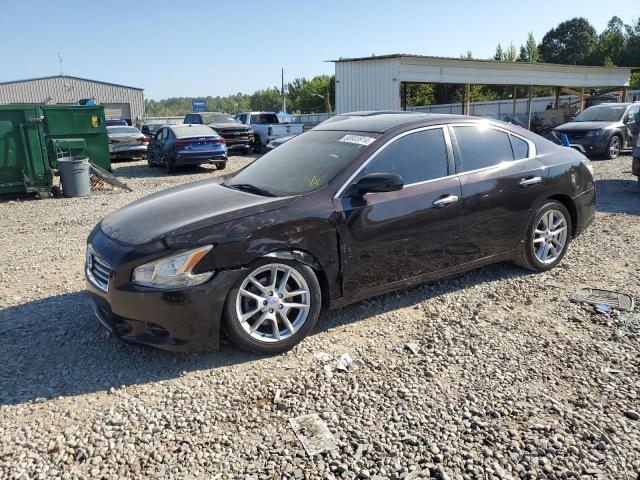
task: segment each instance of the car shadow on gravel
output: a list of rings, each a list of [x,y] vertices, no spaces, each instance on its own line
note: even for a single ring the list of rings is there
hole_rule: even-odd
[[[84,290],[37,300],[0,310],[0,405],[12,405],[32,401],[104,391],[126,385],[142,384],[177,378],[185,372],[212,369],[249,362],[260,362],[266,357],[242,351],[224,342],[220,351],[185,354],[174,353],[123,343],[108,333],[94,317],[90,299]],[[362,301],[340,309],[323,313],[312,335],[321,334],[331,328],[356,322],[400,308],[412,306],[427,300],[486,282],[519,277],[530,273],[506,263],[489,266],[451,277]]]
[[[38,300],[0,310],[0,405],[18,404],[30,401],[105,391],[125,385],[150,383],[180,377],[184,372],[216,368],[252,361],[259,361],[262,357],[244,352],[226,345],[218,352],[208,353],[178,354],[123,343],[108,333],[95,319],[90,300],[85,292],[81,291]]]
[[[596,180],[596,210],[600,212],[613,213],[620,213],[640,216],[640,183],[636,180],[612,179]]]
[[[313,333],[318,334],[333,328],[358,322],[377,315],[382,315],[402,308],[411,307],[434,298],[449,294],[485,283],[495,281],[513,279],[535,274],[534,273],[519,267],[510,262],[505,262],[490,265],[412,287],[364,300],[336,310],[323,312]]]

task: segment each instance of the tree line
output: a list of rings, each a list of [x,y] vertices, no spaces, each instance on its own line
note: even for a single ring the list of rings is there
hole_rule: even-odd
[[[335,76],[321,75],[311,79],[299,78],[285,85],[287,109],[289,112],[312,113],[333,111],[335,92]],[[219,96],[215,97],[211,96],[206,97],[208,111],[235,113],[246,111],[274,111],[279,112],[282,108],[282,102],[281,89],[277,87],[264,88],[251,94],[236,93],[238,94],[223,97]],[[158,101],[152,100],[145,100],[145,113],[150,116],[178,116],[192,111],[192,97],[177,97]]]
[[[508,62],[540,62],[575,65],[618,66],[640,66],[640,18],[631,24],[626,24],[615,15],[608,23],[606,28],[599,34],[586,18],[578,17],[563,22],[546,33],[538,44],[530,31],[525,42],[517,50],[512,41],[506,48],[498,44],[493,60]],[[321,75],[310,79],[300,78],[288,83],[285,87],[288,111],[302,113],[331,112],[335,103],[335,76]],[[208,110],[235,113],[243,111],[280,111],[282,107],[281,89],[274,86],[248,94],[239,93],[224,97],[206,97]],[[463,97],[463,86],[451,84],[404,84],[401,94],[407,100],[407,106],[462,102]],[[157,101],[145,99],[145,110],[148,116],[164,116],[183,115],[192,110],[192,97],[179,97]],[[513,93],[513,88],[487,85],[472,85],[471,95],[474,101],[496,100],[506,98]],[[545,87],[535,87],[534,96],[552,95],[552,89]],[[640,88],[640,72],[632,73],[631,88]],[[526,87],[519,87],[515,94],[520,97],[527,95]],[[474,59],[470,51],[460,57]]]

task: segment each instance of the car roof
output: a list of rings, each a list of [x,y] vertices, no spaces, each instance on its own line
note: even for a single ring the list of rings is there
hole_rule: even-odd
[[[315,127],[314,130],[344,130],[383,133],[401,126],[419,123],[425,126],[456,122],[467,121],[475,118],[466,116],[449,114],[436,114],[401,111],[363,111],[340,114],[335,116]]]
[[[634,103],[634,102],[604,102],[600,103],[596,104],[598,105],[593,105],[593,107],[602,106],[609,106],[628,107],[635,104]],[[637,102],[635,102],[635,103],[639,103]]]

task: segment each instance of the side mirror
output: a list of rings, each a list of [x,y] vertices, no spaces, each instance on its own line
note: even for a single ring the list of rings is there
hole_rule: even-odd
[[[359,179],[352,187],[351,194],[359,196],[369,193],[382,192],[388,192],[401,190],[404,186],[404,182],[401,176],[395,173],[371,173]]]

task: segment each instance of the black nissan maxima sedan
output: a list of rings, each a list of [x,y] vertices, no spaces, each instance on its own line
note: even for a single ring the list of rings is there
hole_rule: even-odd
[[[259,353],[281,352],[291,348],[311,332],[322,308],[335,308],[369,297],[495,262],[509,260],[533,271],[546,271],[560,263],[570,244],[594,219],[595,193],[590,161],[575,149],[559,146],[515,125],[472,117],[413,113],[361,112],[338,116],[289,141],[235,173],[187,184],[154,194],[115,211],[95,226],[88,239],[85,274],[98,319],[123,340],[174,350],[217,349],[221,327],[238,346]]]

